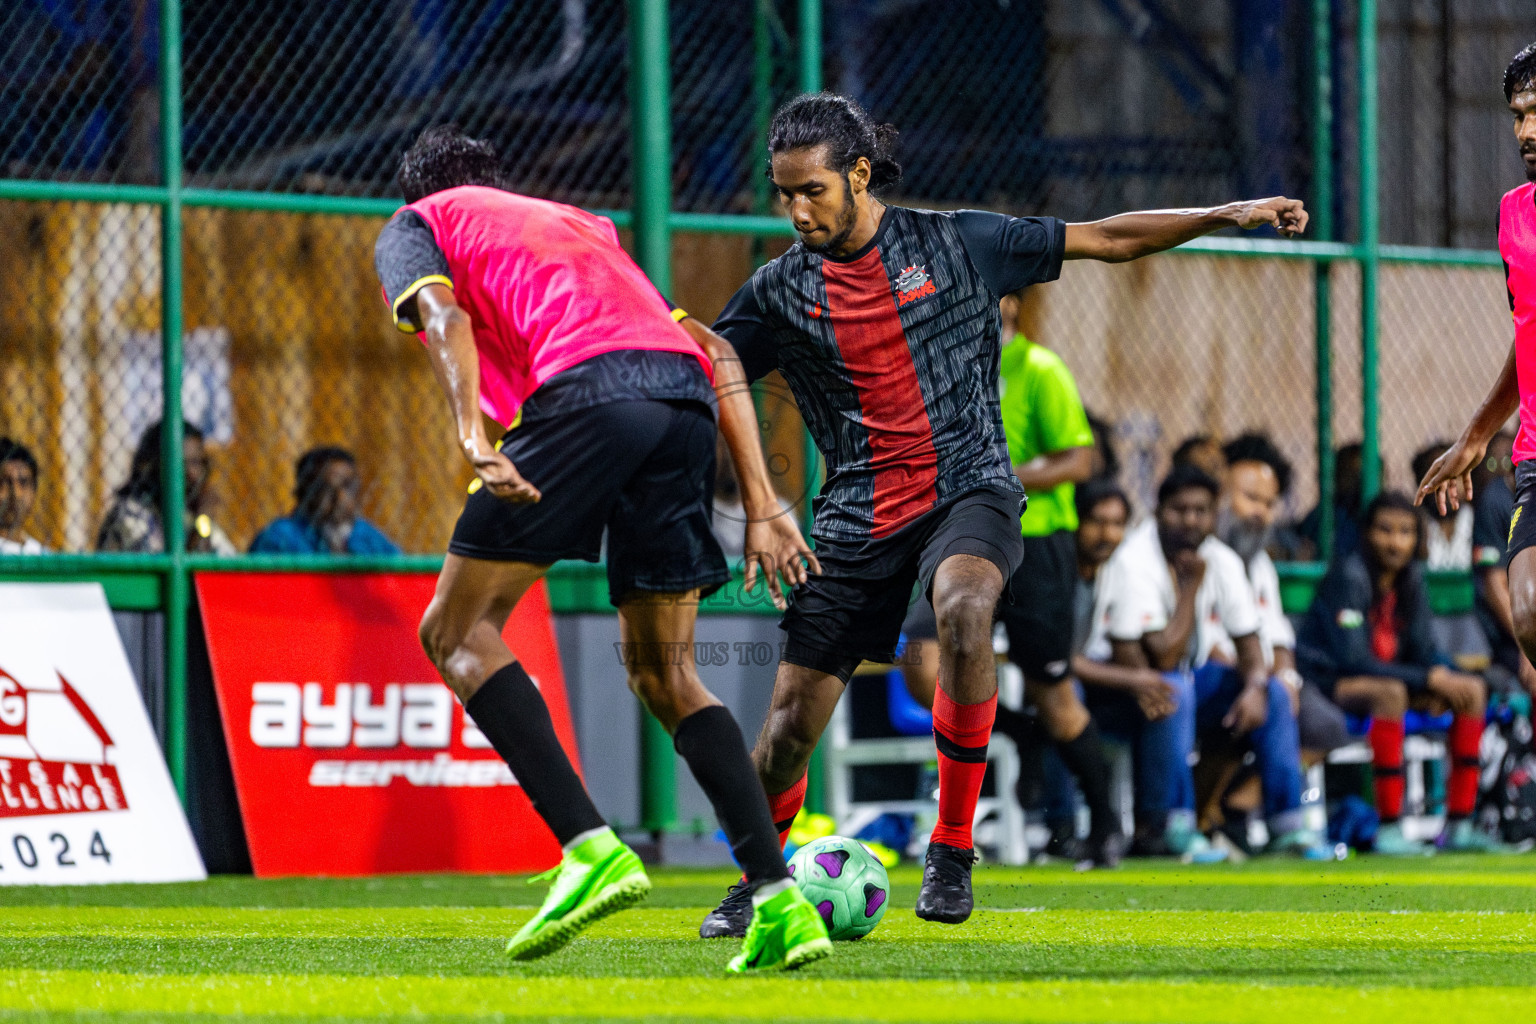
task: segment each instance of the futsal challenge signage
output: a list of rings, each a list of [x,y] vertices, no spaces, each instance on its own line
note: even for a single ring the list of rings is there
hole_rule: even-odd
[[[206,877],[100,585],[95,584],[0,584],[0,884],[52,884],[199,880]]]
[[[254,870],[259,876],[431,871],[515,872],[546,869],[559,861],[560,850],[510,772],[420,651],[415,628],[434,591],[434,577],[418,574],[284,574],[217,572],[198,575],[197,584],[222,719]],[[524,598],[504,633],[546,699],[561,742],[575,761],[575,741],[545,593],[541,583]]]

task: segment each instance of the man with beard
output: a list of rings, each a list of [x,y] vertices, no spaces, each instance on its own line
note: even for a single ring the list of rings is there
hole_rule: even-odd
[[[1270,677],[1260,637],[1261,620],[1241,558],[1212,534],[1220,485],[1197,466],[1176,466],[1159,489],[1156,517],[1130,533],[1101,577],[1096,629],[1099,635],[1088,653],[1109,654],[1118,665],[1186,673],[1194,713],[1178,716],[1185,730],[1183,750],[1192,754],[1197,734],[1238,744],[1256,754],[1272,834],[1284,836],[1301,830],[1301,772],[1295,720],[1288,688]],[[1133,852],[1199,855],[1207,847],[1192,821],[1193,785],[1185,763],[1176,787],[1180,796],[1161,836],[1154,831],[1155,822],[1140,823]],[[1223,641],[1231,643],[1235,665],[1214,657]]]
[[[1315,687],[1305,683],[1295,667],[1295,634],[1282,606],[1278,570],[1266,549],[1274,533],[1276,518],[1291,480],[1292,466],[1265,434],[1248,432],[1225,445],[1223,451],[1228,469],[1227,488],[1218,519],[1218,537],[1236,552],[1246,568],[1260,618],[1259,637],[1271,675],[1286,687],[1296,714],[1304,763],[1310,763],[1351,742],[1342,711]],[[1271,850],[1322,855],[1318,835],[1300,831],[1271,837]],[[1229,660],[1236,655],[1228,640],[1217,644],[1222,656]]]
[[[770,126],[771,179],[800,238],[796,246],[757,271],[729,303],[715,327],[738,351],[748,380],[781,369],[828,468],[812,532],[823,570],[799,585],[783,622],[788,637],[767,719],[753,755],[776,821],[786,829],[804,800],[808,759],[860,660],[891,660],[915,580],[933,601],[941,650],[934,716],[939,778],[938,823],[931,837],[916,914],[923,919],[959,924],[971,914],[972,825],[995,715],[996,670],[991,640],[993,611],[1024,556],[1019,516],[1023,491],[1009,459],[998,399],[1001,295],[1058,277],[1063,259],[1127,261],[1175,246],[1220,228],[1273,226],[1288,237],[1304,231],[1307,216],[1300,201],[1275,198],[1207,209],[1134,213],[1083,224],[972,211],[935,212],[888,206],[875,197],[898,182],[894,127],[877,124],[846,96],[820,94],[800,96],[777,111]],[[746,928],[747,895],[735,887],[701,926],[701,936],[730,935]]]
[[[333,446],[322,446],[307,451],[297,461],[295,469],[294,511],[268,524],[257,536],[249,549],[254,553],[288,553],[376,555],[398,554],[400,549],[374,525],[359,515],[360,480],[354,455],[346,449]]]

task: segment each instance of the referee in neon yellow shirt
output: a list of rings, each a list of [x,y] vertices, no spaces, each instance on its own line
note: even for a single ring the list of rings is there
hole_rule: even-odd
[[[1028,339],[1018,327],[1021,292],[1002,299],[1003,329],[1015,332],[1002,349],[1000,368],[1001,409],[1011,463],[1029,498],[1021,523],[1026,557],[1011,581],[1012,605],[1005,599],[998,608],[1008,634],[1010,658],[1025,675],[1027,700],[1038,709],[1040,721],[1067,768],[1076,778],[1091,812],[1092,828],[1085,849],[1072,833],[1054,836],[1048,853],[1111,867],[1119,862],[1125,841],[1110,799],[1110,772],[1097,729],[1072,681],[1070,669],[1073,646],[1077,516],[1074,502],[1075,484],[1092,476],[1093,438],[1074,378],[1061,357]],[[1026,722],[1004,722],[1021,714],[998,704],[997,728],[1012,736],[1028,735]]]

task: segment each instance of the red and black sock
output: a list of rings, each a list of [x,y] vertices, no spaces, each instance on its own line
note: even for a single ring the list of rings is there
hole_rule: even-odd
[[[560,743],[554,730],[548,708],[534,683],[519,663],[515,662],[495,672],[465,704],[465,711],[512,770],[525,794],[563,847],[582,833],[606,826]]]
[[[1396,822],[1401,816],[1404,793],[1403,761],[1404,726],[1401,719],[1373,718],[1368,737],[1373,753],[1373,767],[1375,794],[1378,815],[1384,824]]]
[[[1451,761],[1447,790],[1447,816],[1451,819],[1462,819],[1470,817],[1475,809],[1479,786],[1480,768],[1480,745],[1484,727],[1484,717],[1473,715],[1455,715],[1449,734],[1449,750]]]
[[[938,820],[930,841],[964,849],[971,849],[974,814],[986,768],[988,746],[996,709],[996,693],[982,703],[965,705],[956,703],[944,690],[938,689],[935,694],[933,716],[939,775]]]
[[[780,793],[767,795],[770,814],[779,837],[780,848],[783,849],[794,821],[805,801],[808,777],[804,774],[790,788]]]

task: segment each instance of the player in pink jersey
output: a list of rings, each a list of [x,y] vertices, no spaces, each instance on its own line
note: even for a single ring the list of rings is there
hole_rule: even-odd
[[[376,268],[399,329],[421,336],[455,419],[460,450],[477,473],[419,632],[425,650],[564,848],[563,863],[542,907],[507,945],[516,960],[544,956],[562,947],[587,925],[644,897],[650,885],[638,857],[608,828],[557,740],[545,703],[501,635],[514,606],[557,559],[598,560],[606,530],[610,601],[618,608],[627,684],[665,727],[713,806],[753,892],[754,920],[732,971],[798,967],[830,953],[825,924],[789,878],[765,796],[733,715],[701,684],[693,659],[696,604],[730,577],[711,527],[717,416],[737,470],[747,514],[748,587],[760,572],[781,608],[780,576],[797,585],[818,565],[792,519],[780,510],[760,447],[753,401],[731,345],[665,301],[620,246],[612,223],[574,208],[507,192],[493,148],[447,125],[425,131],[402,160],[398,176],[408,204],[384,227],[375,249]],[[481,412],[510,427],[494,447],[487,438]]]
[[[1536,46],[1535,42],[1516,55],[1505,70],[1504,88],[1528,182],[1506,193],[1501,200],[1498,243],[1505,267],[1515,337],[1501,373],[1460,438],[1434,463],[1421,481],[1416,501],[1433,498],[1442,514],[1473,497],[1472,473],[1485,456],[1490,442],[1512,415],[1519,412],[1519,431],[1512,451],[1515,464],[1515,493],[1504,561],[1507,566],[1508,591],[1490,602],[1518,641],[1526,660],[1521,665],[1521,681],[1536,694],[1536,674],[1528,663],[1536,658],[1536,531],[1536,513],[1526,514],[1536,499]]]

